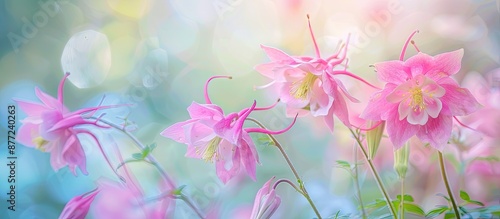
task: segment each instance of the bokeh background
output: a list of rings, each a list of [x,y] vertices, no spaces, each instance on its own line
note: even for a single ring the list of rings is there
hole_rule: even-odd
[[[50,166],[48,154],[18,144],[16,212],[6,211],[6,166],[7,146],[5,138],[7,120],[6,109],[14,97],[36,101],[34,90],[35,86],[52,95],[57,95],[57,86],[65,71],[72,72],[65,90],[65,104],[71,109],[97,105],[105,95],[103,104],[133,103],[133,105],[107,110],[105,118],[120,123],[124,117],[132,122],[133,133],[145,144],[157,144],[153,154],[179,185],[187,185],[185,190],[204,212],[216,209],[220,218],[239,218],[249,214],[257,191],[271,176],[294,179],[277,150],[260,142],[259,135],[253,135],[261,160],[256,183],[243,174],[225,185],[215,176],[214,164],[184,157],[186,146],[162,137],[158,134],[172,123],[188,119],[186,108],[192,101],[203,102],[203,84],[212,75],[232,75],[233,80],[214,80],[209,89],[212,100],[227,112],[238,111],[256,100],[261,107],[273,103],[276,99],[267,89],[253,89],[269,82],[252,68],[256,65],[269,61],[260,47],[261,44],[279,48],[293,55],[314,55],[314,48],[307,27],[306,13],[310,15],[313,28],[322,54],[326,56],[335,52],[339,42],[351,34],[349,49],[349,70],[371,82],[380,85],[370,64],[398,58],[403,43],[414,29],[421,31],[413,38],[421,51],[432,55],[463,48],[465,52],[462,69],[455,77],[461,83],[468,74],[486,76],[500,67],[500,1],[496,0],[367,0],[345,1],[315,0],[104,0],[1,0],[0,5],[0,101],[1,108],[0,129],[0,198],[0,214],[2,218],[57,218],[68,199],[94,189],[96,180],[103,178],[116,179],[92,141],[82,137],[90,175],[76,177],[66,168],[55,173]],[[330,133],[320,119],[304,116],[290,132],[278,137],[295,163],[322,215],[359,213],[352,178],[346,171],[336,166],[336,160],[354,161],[353,139],[337,120],[335,134]],[[417,149],[412,154],[411,179],[408,190],[426,210],[444,202],[433,194],[446,193],[438,177],[436,154]],[[305,199],[289,187],[279,186],[278,191],[283,201],[274,218],[310,218],[314,216]],[[388,143],[382,146],[377,165],[392,197],[399,194],[397,177],[392,168],[392,148]],[[126,137],[116,131],[99,132],[99,137],[110,152],[116,144],[127,158],[138,151]],[[285,128],[292,120],[284,116],[284,106],[280,104],[267,112],[256,112],[252,116],[262,121],[271,129]],[[482,184],[475,183],[471,193],[478,190],[476,199],[487,202],[499,202],[498,172]],[[153,197],[158,176],[154,168],[145,164],[134,164],[129,167]],[[365,203],[381,197],[369,171],[361,165],[359,175]],[[365,103],[373,90],[359,88],[363,85],[349,78],[341,78],[354,95]],[[193,218],[192,214],[184,203],[177,201],[174,218]],[[455,168],[450,168],[451,177],[466,177]],[[27,116],[17,107],[17,119]],[[467,183],[456,184],[454,189],[467,188]],[[406,57],[417,53],[410,46]],[[92,211],[87,218],[94,218]]]

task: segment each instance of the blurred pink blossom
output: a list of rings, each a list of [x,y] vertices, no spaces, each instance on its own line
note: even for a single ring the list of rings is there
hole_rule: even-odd
[[[63,89],[64,83],[69,74],[67,72],[61,81],[58,88],[58,95],[56,99],[35,87],[35,93],[42,103],[38,103],[22,100],[16,100],[19,107],[29,116],[21,121],[23,125],[19,128],[17,138],[20,143],[26,146],[35,148],[43,152],[47,152],[51,154],[51,164],[53,169],[57,171],[67,165],[72,172],[76,175],[76,167],[80,168],[81,172],[86,175],[88,174],[86,167],[86,158],[80,141],[77,136],[79,134],[86,134],[91,137],[99,144],[96,137],[92,133],[85,129],[76,126],[88,124],[103,127],[97,124],[97,120],[88,119],[83,117],[83,114],[94,112],[100,109],[107,108],[102,106],[86,108],[81,109],[71,113],[63,104]]]
[[[166,218],[167,213],[171,204],[173,204],[172,198],[166,196],[159,199],[161,200],[152,200],[145,203],[143,192],[129,179],[124,183],[115,182],[107,179],[102,179],[98,181],[99,194],[96,198],[93,205],[93,213],[94,218],[99,218],[106,219],[110,218],[131,219],[139,218],[162,219]]]

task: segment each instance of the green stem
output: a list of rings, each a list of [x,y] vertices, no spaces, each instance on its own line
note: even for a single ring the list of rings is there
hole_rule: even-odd
[[[359,177],[358,164],[357,166],[358,160],[358,151],[356,146],[354,146],[354,161],[355,163],[354,167],[355,175],[354,179],[359,201],[362,212],[362,218],[365,219],[367,218],[366,212],[364,206],[362,199],[361,191],[359,183]]]
[[[350,131],[355,139],[365,158],[369,165],[371,171],[375,178],[377,182],[377,184],[382,193],[391,212],[394,218],[397,218],[397,215],[386,190],[381,179],[372,162],[369,158],[367,153],[362,144],[359,138],[352,129],[349,128]]]
[[[133,135],[124,128],[126,127],[121,127],[109,121],[105,120],[101,118],[95,117],[94,116],[88,118],[91,118],[108,125],[113,128],[121,132],[130,138],[142,152],[146,147]],[[148,153],[147,158],[152,165],[156,167],[163,179],[168,183],[171,188],[176,188],[176,186],[174,182],[169,176],[166,172],[164,168],[160,166],[158,162],[155,158],[155,157]],[[185,196],[183,194],[180,199],[184,201],[195,212],[199,217],[203,219],[204,218],[197,207]]]
[[[401,194],[400,211],[400,219],[404,219],[404,178],[401,178]]]
[[[306,198],[316,215],[319,219],[323,219],[322,218],[314,203],[310,197],[305,187],[303,182],[287,154],[284,150],[282,146],[274,136],[270,134],[267,134],[271,139],[274,143],[285,159],[287,163],[294,175],[296,179],[299,184],[299,187],[302,192],[301,194]],[[264,129],[267,129],[264,125],[255,119],[248,117],[247,120],[249,120],[255,123],[259,126]]]
[[[450,187],[446,172],[444,162],[443,155],[439,150],[438,153],[439,161],[441,172],[441,174],[446,188],[455,213],[456,218],[459,219],[461,218],[460,213],[458,209],[457,205]]]

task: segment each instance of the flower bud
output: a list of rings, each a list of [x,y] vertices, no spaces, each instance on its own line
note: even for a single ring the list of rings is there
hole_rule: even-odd
[[[275,190],[271,184],[274,178],[274,177],[267,181],[264,185],[257,193],[255,198],[254,205],[252,210],[251,219],[268,219],[272,216],[279,206],[281,202],[280,198],[275,192]]]
[[[99,192],[97,189],[90,192],[73,198],[67,203],[58,219],[84,219],[86,216],[89,210],[90,206],[93,201],[95,197]]]
[[[368,148],[368,156],[371,161],[374,157],[377,151],[380,144],[381,138],[383,134],[385,126],[385,121],[379,122],[381,121],[373,121],[369,120],[366,125],[369,127],[377,126],[375,128],[371,129],[366,132],[366,136]]]
[[[409,146],[409,142],[410,141],[406,142],[404,146],[394,151],[394,168],[396,171],[400,179],[404,179],[406,177],[407,169],[408,169],[409,155],[410,150]]]

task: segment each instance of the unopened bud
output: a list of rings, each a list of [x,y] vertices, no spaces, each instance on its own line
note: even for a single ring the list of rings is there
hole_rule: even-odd
[[[406,142],[404,146],[394,151],[394,168],[396,171],[400,179],[404,179],[406,177],[407,169],[408,171],[409,153],[410,151],[409,142]]]
[[[366,125],[369,127],[377,126],[375,128],[371,129],[366,132],[366,136],[368,147],[368,156],[371,161],[374,157],[378,149],[384,131],[385,125],[385,121],[379,122],[381,121],[373,121],[369,120]]]

